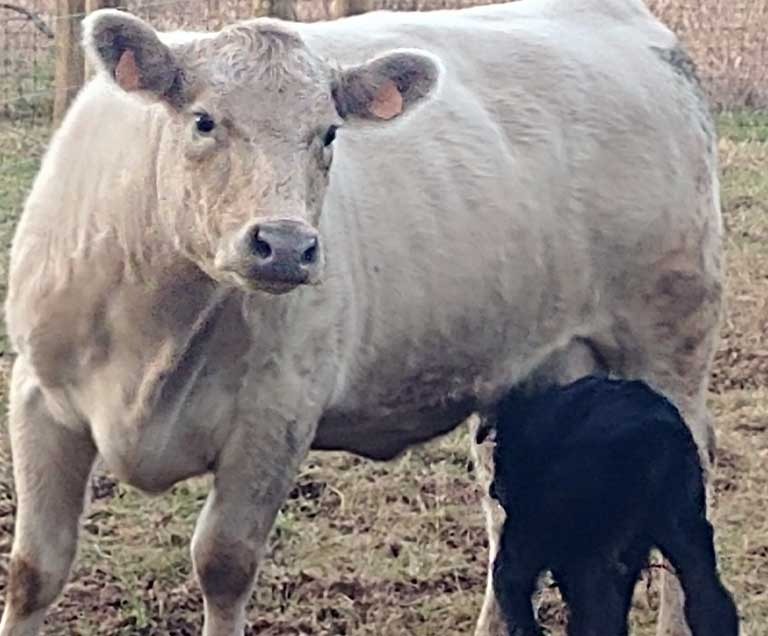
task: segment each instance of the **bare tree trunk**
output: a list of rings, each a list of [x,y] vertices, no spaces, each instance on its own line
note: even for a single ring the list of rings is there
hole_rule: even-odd
[[[56,56],[55,73],[54,125],[59,125],[68,107],[82,85],[84,78],[84,63],[82,50],[80,44],[80,23],[85,10],[85,0],[57,0],[57,17],[55,33]]]
[[[90,13],[97,10],[107,8],[118,8],[122,5],[124,5],[124,1],[118,0],[85,0],[85,12]],[[94,69],[90,67],[86,60],[84,68],[84,80],[90,79],[94,73]]]
[[[296,0],[272,0],[271,5],[270,15],[277,18],[285,20],[297,21]]]
[[[365,13],[373,10],[375,6],[373,0],[348,0],[348,4],[347,15],[355,15]]]

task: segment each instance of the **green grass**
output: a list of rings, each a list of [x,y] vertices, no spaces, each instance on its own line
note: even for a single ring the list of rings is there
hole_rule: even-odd
[[[720,137],[735,141],[739,141],[758,142],[763,143],[768,142],[768,116],[763,112],[757,112],[746,110],[736,110],[723,113],[719,116],[718,126]]]
[[[0,77],[0,117],[18,122],[34,120],[41,124],[49,120],[53,112],[55,63],[53,47],[48,47],[47,52],[23,51],[14,51],[12,44],[3,51],[2,64],[3,68]]]
[[[23,122],[10,122],[0,118],[0,299],[5,299],[8,274],[8,257],[14,229],[22,209],[27,192],[37,171],[49,130],[47,126],[36,125]],[[9,352],[5,336],[5,322],[0,320],[0,355]]]
[[[313,454],[303,469],[294,492],[278,518],[250,609],[251,633],[260,635],[433,636],[437,634],[470,634],[481,603],[485,573],[485,537],[478,499],[467,456],[467,432],[462,430],[435,443],[410,451],[394,463],[376,464],[341,454]],[[713,515],[724,578],[736,597],[744,620],[743,636],[764,636],[768,631],[768,310],[768,169],[768,116],[740,113],[723,115],[720,122],[728,270],[728,308],[714,374],[712,406],[718,419],[720,448],[716,473],[716,506]],[[193,480],[153,499],[121,485],[106,488],[85,519],[81,554],[66,593],[50,614],[46,634],[117,635],[199,633],[201,601],[188,558],[189,539],[207,491],[208,480]],[[0,123],[0,279],[4,285],[10,235],[38,163],[45,129],[23,130]],[[652,635],[658,570],[652,570],[650,587],[639,584],[633,621],[635,636]],[[7,551],[13,509],[9,460],[0,456],[0,553]],[[555,593],[547,591],[542,611],[555,635],[562,635],[562,612]],[[6,386],[0,378],[0,401]],[[0,564],[0,589],[5,578]]]

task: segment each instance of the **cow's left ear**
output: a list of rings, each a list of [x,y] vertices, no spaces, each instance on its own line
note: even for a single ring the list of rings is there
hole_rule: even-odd
[[[437,84],[442,71],[440,63],[435,57],[422,51],[398,49],[372,59],[362,65],[350,67],[342,71],[338,77],[333,88],[333,95],[339,114],[344,118],[359,118],[367,120],[382,121],[393,119],[407,112],[415,105],[431,95]]]

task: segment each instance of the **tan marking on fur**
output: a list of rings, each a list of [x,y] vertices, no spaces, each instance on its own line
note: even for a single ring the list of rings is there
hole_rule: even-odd
[[[256,561],[251,550],[241,544],[224,550],[219,546],[213,546],[199,559],[200,567],[198,574],[201,586],[207,598],[227,607],[248,592],[253,581],[256,571]]]
[[[9,585],[8,589],[9,603],[14,609],[17,615],[22,618],[29,616],[41,607],[39,601],[42,584],[40,572],[25,559],[17,557],[11,561],[9,572]]]
[[[403,98],[396,85],[393,81],[388,80],[378,90],[369,108],[370,112],[378,118],[386,120],[392,119],[402,113],[403,109]]]
[[[684,318],[698,311],[706,299],[711,286],[705,284],[699,271],[681,271],[677,270],[663,272],[658,279],[655,286],[655,294],[658,298],[660,303],[667,303],[675,306],[675,312],[680,318]]]
[[[119,61],[114,71],[116,80],[120,87],[127,91],[135,91],[141,89],[141,81],[138,67],[136,63],[135,56],[132,51],[125,51],[121,56]]]

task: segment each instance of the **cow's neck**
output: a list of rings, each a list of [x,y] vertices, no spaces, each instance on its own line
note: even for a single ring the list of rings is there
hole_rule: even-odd
[[[142,379],[134,403],[137,420],[157,415],[159,411],[176,411],[184,399],[190,387],[194,386],[208,359],[221,339],[222,321],[238,312],[236,299],[232,302],[235,291],[220,287],[179,291],[179,287],[173,284],[158,290],[158,303],[166,306],[163,314],[157,316],[157,335],[159,348],[148,358],[140,371]],[[186,304],[186,308],[174,307],[177,302]],[[242,342],[241,350],[249,348],[247,342]],[[233,324],[232,329],[236,330],[237,325]]]

